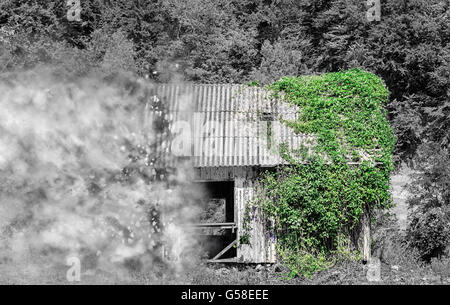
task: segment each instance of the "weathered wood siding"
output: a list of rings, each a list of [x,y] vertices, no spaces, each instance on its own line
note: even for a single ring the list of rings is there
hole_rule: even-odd
[[[251,202],[255,195],[255,188],[257,179],[259,172],[259,168],[248,166],[246,167],[212,167],[196,168],[196,181],[234,181],[234,221],[237,226],[237,239],[239,241],[243,234],[247,233],[244,229],[244,218],[246,214],[246,208]],[[248,232],[250,236],[248,244],[242,244],[238,243],[237,252],[237,258],[239,262],[252,263],[276,263],[275,236],[268,228],[268,220],[264,218],[260,210],[253,206],[250,214],[251,218],[249,223],[250,231]]]
[[[276,259],[275,244],[275,235],[268,229],[267,222],[268,220],[264,218],[261,211],[255,207],[251,207],[249,226],[249,242],[245,244],[238,243],[237,252],[237,259],[239,262],[254,263],[275,263]],[[245,212],[247,205],[255,197],[255,180],[245,176],[236,177],[235,184],[235,218],[238,227],[237,234],[238,242],[242,235],[246,233],[243,227],[244,223]]]
[[[257,167],[247,166],[245,167],[211,167],[195,168],[195,180],[199,182],[214,181],[233,181],[239,177],[245,177],[249,179],[255,179],[259,173],[259,169]]]

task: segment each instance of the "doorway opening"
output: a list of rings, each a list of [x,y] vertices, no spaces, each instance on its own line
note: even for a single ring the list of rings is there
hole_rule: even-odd
[[[198,182],[203,189],[206,195],[204,199],[201,203],[202,212],[200,213],[198,223],[195,224],[201,237],[200,239],[201,245],[205,251],[207,259],[213,262],[232,260],[236,258],[236,248],[233,246],[237,245],[237,225],[235,219],[234,188],[234,181],[221,181],[219,182]]]

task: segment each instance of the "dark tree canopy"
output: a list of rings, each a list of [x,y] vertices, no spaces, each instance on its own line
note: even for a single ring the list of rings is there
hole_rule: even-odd
[[[406,160],[413,157],[424,136],[446,148],[449,141],[450,49],[449,1],[437,0],[389,0],[381,2],[381,20],[370,22],[366,16],[369,8],[365,1],[351,0],[320,1],[314,0],[297,1],[293,0],[194,0],[190,1],[176,0],[81,0],[81,22],[68,22],[66,1],[46,0],[4,0],[0,5],[0,62],[4,70],[16,68],[28,68],[40,64],[60,65],[65,70],[81,74],[93,69],[111,71],[122,69],[163,82],[167,81],[176,75],[188,81],[207,83],[240,83],[256,80],[266,85],[283,77],[329,72],[358,67],[374,73],[382,78],[391,92],[389,114],[397,136],[397,159]]]

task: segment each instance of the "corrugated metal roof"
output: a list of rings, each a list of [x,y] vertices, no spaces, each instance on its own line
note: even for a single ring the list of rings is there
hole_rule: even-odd
[[[157,85],[152,93],[153,100],[146,105],[146,121],[153,121],[159,115],[165,113],[174,137],[170,142],[169,147],[160,146],[161,158],[169,162],[173,154],[183,157],[190,157],[196,167],[245,166],[273,166],[283,163],[278,153],[279,145],[285,142],[291,149],[299,148],[300,144],[311,145],[312,136],[298,135],[280,121],[281,117],[288,120],[293,120],[297,119],[298,108],[271,97],[271,93],[261,88],[227,84],[190,84],[178,85]],[[161,107],[167,110],[160,113]]]

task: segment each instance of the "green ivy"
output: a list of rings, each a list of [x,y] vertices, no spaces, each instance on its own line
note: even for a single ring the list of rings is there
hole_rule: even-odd
[[[389,93],[381,79],[374,75],[359,69],[314,76],[286,77],[268,87],[278,96],[300,108],[298,121],[283,121],[298,133],[314,135],[318,142],[308,155],[308,147],[301,147],[299,155],[283,146],[281,150],[282,155],[290,164],[265,173],[262,177],[263,195],[258,198],[266,215],[274,219],[277,236],[278,253],[291,269],[293,274],[309,275],[330,265],[344,250],[339,244],[342,236],[349,236],[359,222],[364,209],[386,208],[390,206],[389,177],[393,167],[392,158],[395,142],[395,138],[386,116],[385,105],[388,101]]]
[[[242,223],[243,223],[241,235],[239,242],[241,244],[250,244],[250,233],[251,227],[250,229],[251,215],[251,209],[250,205],[247,204],[245,207],[244,216],[243,214],[243,219]]]
[[[259,87],[260,85],[259,81],[255,80],[252,81],[248,83],[247,82],[247,86],[254,87]]]

